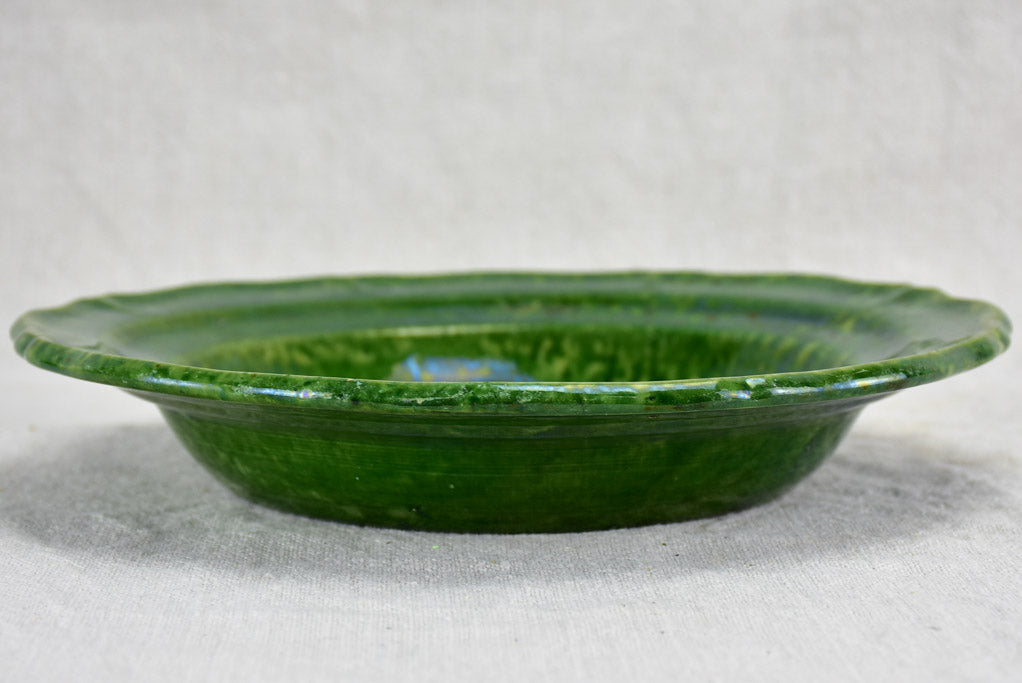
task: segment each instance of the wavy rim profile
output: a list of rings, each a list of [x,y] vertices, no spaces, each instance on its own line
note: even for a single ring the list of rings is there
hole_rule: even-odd
[[[1011,325],[1003,311],[986,302],[952,298],[938,290],[895,284],[863,282],[825,276],[793,274],[717,274],[696,272],[516,273],[327,277],[292,280],[211,283],[77,300],[61,307],[28,311],[15,322],[10,332],[18,353],[34,365],[69,376],[152,394],[257,405],[275,405],[365,411],[424,411],[552,414],[662,412],[797,404],[872,396],[931,382],[979,366],[1004,351],[1009,345]],[[928,306],[935,312],[969,316],[976,324],[971,333],[929,350],[865,363],[801,371],[723,377],[635,382],[419,382],[223,370],[130,357],[102,351],[102,332],[157,314],[161,305],[227,296],[232,305],[258,304],[256,293],[311,290],[355,300],[372,292],[372,288],[446,283],[462,286],[514,284],[562,285],[603,287],[623,283],[655,287],[676,282],[726,283],[749,286],[807,286],[854,293],[876,292],[882,302]]]

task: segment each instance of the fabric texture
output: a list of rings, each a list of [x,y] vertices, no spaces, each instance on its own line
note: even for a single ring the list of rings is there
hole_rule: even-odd
[[[489,269],[612,269],[795,270],[918,284],[993,301],[1022,321],[1022,192],[1022,7],[1009,1],[816,2],[542,3],[295,1],[144,3],[124,1],[9,0],[0,5],[0,318],[84,296],[212,280]],[[898,394],[869,407],[833,458],[783,498],[747,512],[694,522],[583,534],[476,536],[358,528],[272,512],[233,497],[190,458],[149,405],[114,389],[71,380],[30,367],[9,350],[0,354],[0,678],[11,680],[850,680],[1017,680],[1022,668],[1022,440],[1015,395],[1022,365],[1015,350],[970,373]]]

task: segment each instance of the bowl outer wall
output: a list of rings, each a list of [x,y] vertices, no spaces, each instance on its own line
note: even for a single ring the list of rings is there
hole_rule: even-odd
[[[162,396],[148,396],[159,404],[168,423],[193,456],[231,490],[250,500],[289,512],[363,525],[439,531],[498,533],[570,532],[680,521],[735,511],[771,500],[801,480],[830,455],[870,397],[807,405],[697,413],[558,417],[434,415],[424,419],[358,415],[277,407],[255,411],[207,410],[191,401],[168,401]]]

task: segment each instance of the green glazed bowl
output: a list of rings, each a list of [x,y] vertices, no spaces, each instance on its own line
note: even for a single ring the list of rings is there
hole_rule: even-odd
[[[365,525],[472,532],[556,532],[661,523],[726,513],[773,499],[812,471],[836,446],[864,405],[882,396],[977,366],[1007,348],[1010,325],[1003,312],[988,303],[953,299],[936,290],[796,275],[719,275],[695,273],[520,274],[331,278],[284,282],[201,285],[152,293],[88,299],[23,315],[11,330],[18,352],[40,368],[120,387],[157,404],[186,448],[231,490],[254,501],[296,513]]]

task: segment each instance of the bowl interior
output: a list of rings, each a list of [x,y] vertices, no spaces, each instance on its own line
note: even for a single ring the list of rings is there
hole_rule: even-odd
[[[808,371],[877,361],[938,346],[957,333],[953,316],[927,321],[931,329],[923,336],[907,317],[919,312],[888,299],[885,306],[866,296],[833,299],[808,287],[793,293],[750,287],[741,292],[654,293],[608,292],[469,292],[452,299],[434,297],[429,290],[402,296],[384,290],[380,296],[297,299],[292,303],[254,302],[246,306],[202,309],[178,315],[144,317],[120,329],[105,343],[122,354],[191,366],[245,372],[403,381],[505,381],[574,383],[637,382]]]
[[[301,335],[228,341],[200,350],[182,360],[191,365],[229,370],[385,380],[430,381],[642,382],[671,378],[696,378],[809,370],[845,364],[849,359],[847,351],[806,338],[743,330],[727,330],[583,325],[579,326],[534,325],[504,326],[489,325],[472,328],[389,328],[320,335]]]

